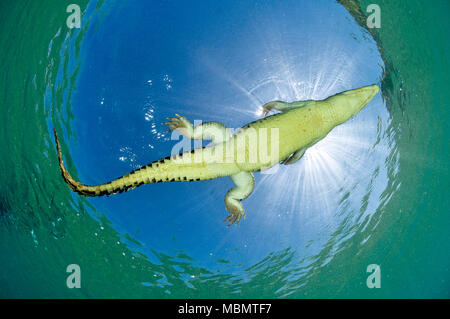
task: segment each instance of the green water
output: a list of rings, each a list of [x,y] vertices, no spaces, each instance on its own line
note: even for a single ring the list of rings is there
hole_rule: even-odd
[[[61,84],[74,87],[78,66],[61,65],[61,52],[66,38],[74,42],[75,56],[79,58],[79,42],[84,34],[71,31],[65,27],[67,1],[21,1],[0,2],[0,141],[2,157],[0,163],[0,297],[7,298],[128,298],[132,297],[169,298],[201,298],[218,297],[272,298],[282,296],[278,291],[290,279],[289,261],[292,253],[288,250],[269,256],[254,267],[249,268],[247,279],[194,266],[189,262],[156,252],[159,262],[153,262],[133,248],[140,245],[130,237],[119,234],[101,212],[95,212],[86,200],[72,195],[60,178],[50,128],[60,122],[70,134],[70,98]],[[448,194],[449,178],[448,165],[448,114],[450,95],[450,46],[448,41],[450,4],[446,1],[376,1],[382,11],[382,28],[371,32],[378,45],[386,66],[382,90],[391,118],[389,131],[397,146],[389,158],[397,158],[398,167],[392,167],[388,186],[383,195],[384,203],[368,226],[373,230],[363,249],[359,244],[365,237],[364,233],[356,233],[327,265],[311,269],[308,274],[290,285],[298,287],[289,297],[294,298],[336,297],[385,298],[448,298],[450,294],[450,223]],[[382,267],[382,288],[367,289],[365,268],[376,260]],[[82,289],[68,289],[66,285],[66,265],[78,263],[82,270]],[[374,1],[341,1],[357,21],[364,27],[363,8]],[[176,268],[192,275],[188,285]],[[108,3],[100,2],[96,9],[108,12]],[[88,1],[77,1],[83,11]],[[65,81],[57,81],[59,71]]]

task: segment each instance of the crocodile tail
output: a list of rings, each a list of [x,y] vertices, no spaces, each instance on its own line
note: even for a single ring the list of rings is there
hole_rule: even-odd
[[[98,196],[109,195],[123,192],[146,183],[156,183],[165,181],[160,178],[150,177],[153,163],[140,168],[114,180],[107,183],[93,186],[83,184],[75,180],[69,173],[65,167],[63,161],[61,149],[56,130],[54,128],[54,133],[58,156],[59,162],[59,166],[63,179],[72,190],[82,195],[91,197]]]
[[[216,172],[208,170],[203,163],[182,165],[178,164],[169,157],[164,158],[139,168],[125,175],[107,183],[99,185],[91,186],[83,184],[75,180],[69,173],[65,167],[63,162],[61,148],[55,128],[54,133],[58,156],[61,174],[64,180],[73,191],[85,196],[98,196],[109,195],[126,191],[147,183],[171,182],[176,181],[195,181],[211,179],[219,176]],[[193,153],[189,152],[182,155],[192,157]]]
[[[72,190],[80,194],[87,196],[99,196],[112,194],[116,192],[127,190],[130,187],[121,183],[116,183],[118,187],[112,187],[112,182],[100,185],[93,186],[85,185],[75,180],[69,173],[65,167],[63,161],[61,149],[57,133],[55,128],[54,130],[54,134],[57,150],[59,162],[59,166],[63,179]],[[119,187],[122,186],[122,188]]]

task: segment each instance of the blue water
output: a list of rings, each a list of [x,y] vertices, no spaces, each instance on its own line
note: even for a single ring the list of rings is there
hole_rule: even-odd
[[[192,121],[219,121],[231,128],[238,128],[261,117],[258,112],[261,105],[271,100],[287,100],[321,99],[344,90],[380,82],[383,64],[374,41],[366,37],[342,6],[330,2],[264,1],[256,3],[237,1],[206,4],[192,1],[155,3],[137,0],[115,5],[100,26],[92,24],[96,31],[85,37],[81,49],[82,63],[72,104],[74,130],[77,136],[69,145],[80,180],[88,184],[100,184],[124,174],[129,171],[170,154],[179,137],[163,133],[168,129],[161,122],[179,112]],[[169,252],[181,251],[192,257],[198,265],[216,268],[227,262],[227,267],[239,269],[254,264],[271,252],[289,248],[295,251],[295,259],[312,260],[339,227],[349,229],[360,223],[367,223],[374,211],[373,199],[379,197],[386,185],[386,171],[382,167],[387,154],[382,143],[368,153],[363,147],[373,144],[377,137],[376,127],[387,120],[387,111],[378,95],[364,111],[349,123],[341,127],[307,153],[304,159],[290,167],[282,167],[275,174],[257,174],[255,192],[244,203],[248,218],[237,227],[225,227],[224,195],[233,185],[229,178],[193,183],[176,183],[145,186],[119,196],[89,199],[90,203],[111,220],[119,231],[130,234],[144,245],[142,249]],[[367,202],[367,210],[355,213],[362,200]],[[351,231],[345,231],[343,237],[352,236]],[[343,206],[341,198],[348,198]]]

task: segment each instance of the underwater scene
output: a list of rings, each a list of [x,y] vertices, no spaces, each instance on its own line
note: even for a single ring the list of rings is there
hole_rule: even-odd
[[[450,298],[449,112],[450,90],[450,2],[443,0],[424,1],[412,0],[231,0],[227,1],[145,0],[21,0],[0,1],[0,298],[295,298]],[[271,142],[266,145],[277,158],[251,162],[251,145],[261,145],[262,137],[244,139],[244,146],[233,148],[234,156],[243,160],[207,162],[204,158],[194,163],[178,164],[175,157],[189,158],[226,144],[254,128],[270,130]]]

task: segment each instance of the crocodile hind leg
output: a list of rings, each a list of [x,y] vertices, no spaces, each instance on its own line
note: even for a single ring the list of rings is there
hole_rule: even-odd
[[[241,172],[234,175],[230,176],[236,186],[230,190],[228,192],[225,197],[225,205],[230,214],[224,221],[228,221],[228,226],[232,225],[235,221],[237,225],[242,217],[246,218],[243,206],[241,201],[248,197],[252,193],[255,184],[253,174],[250,172]]]
[[[298,150],[292,154],[287,158],[283,161],[280,163],[286,165],[293,164],[300,160],[303,156],[307,149],[312,146],[319,142],[322,138],[318,138],[314,140],[306,146]]]
[[[211,140],[213,144],[217,144],[227,140],[231,137],[231,133],[226,126],[218,122],[206,122],[198,125],[194,128],[193,124],[183,116],[176,114],[176,117],[171,117],[167,118],[171,121],[163,123],[169,126],[169,131],[178,130],[182,135],[191,139],[198,140]]]

